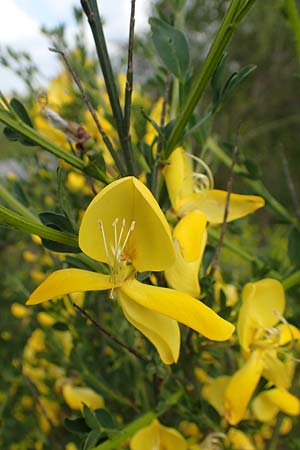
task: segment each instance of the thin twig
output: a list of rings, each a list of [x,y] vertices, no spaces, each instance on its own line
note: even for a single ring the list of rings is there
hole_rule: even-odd
[[[132,101],[133,79],[133,53],[134,37],[135,15],[135,0],[131,0],[131,7],[130,22],[129,35],[128,50],[127,73],[125,91],[124,117],[125,129],[125,133],[128,139],[130,138],[130,125],[131,105]]]
[[[227,193],[225,205],[224,214],[219,241],[211,264],[210,277],[214,275],[218,265],[221,253],[222,248],[224,243],[225,234],[227,226],[227,222],[229,211],[230,197],[231,195],[234,176],[234,170],[236,162],[237,157],[238,145],[236,144],[233,149],[232,156],[232,161],[228,180],[227,185]]]
[[[134,349],[133,349],[113,335],[101,325],[94,320],[87,312],[78,305],[76,303],[72,302],[75,308],[92,323],[95,327],[100,333],[105,335],[122,347],[135,356],[144,362],[149,362],[147,358],[144,357],[144,356]]]
[[[49,416],[39,397],[39,393],[34,383],[33,383],[29,377],[24,374],[23,375],[28,385],[30,390],[40,409],[42,414],[48,422],[50,424],[51,428],[54,428],[55,426],[54,422],[52,420]]]
[[[61,55],[69,71],[81,94],[82,98],[86,105],[96,125],[98,130],[102,137],[103,141],[115,162],[118,169],[121,175],[125,175],[123,168],[118,156],[115,151],[113,147],[112,143],[104,130],[94,108],[85,91],[79,78],[73,68],[66,55],[63,51],[53,48],[49,48],[49,51],[56,53]]]
[[[283,167],[286,179],[287,179],[287,183],[288,187],[296,213],[296,217],[300,217],[300,209],[298,200],[295,187],[294,181],[291,174],[289,166],[289,164],[285,150],[283,146],[281,146],[280,151],[282,159]]]

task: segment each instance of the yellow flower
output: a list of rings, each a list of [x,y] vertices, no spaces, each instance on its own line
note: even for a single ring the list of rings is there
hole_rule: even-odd
[[[21,319],[29,316],[30,314],[28,310],[24,305],[17,303],[13,303],[11,306],[11,312],[14,317]]]
[[[207,188],[214,182],[205,177],[208,181],[203,184],[204,189],[199,190],[188,155],[180,146],[171,155],[164,169],[164,176],[172,207],[177,216],[181,218],[175,228],[173,234],[176,257],[174,265],[166,270],[165,274],[168,284],[173,288],[194,296],[200,296],[199,275],[199,270],[207,238],[206,226],[208,221],[211,224],[219,224],[223,222],[225,206],[228,192]],[[232,221],[252,212],[264,205],[264,201],[261,197],[231,194],[229,208],[228,221]]]
[[[133,437],[130,442],[130,450],[187,450],[187,445],[186,441],[180,433],[176,430],[172,428],[166,427],[160,424],[159,420],[153,420],[150,425],[139,430]]]
[[[167,188],[172,206],[176,213],[181,216],[193,211],[198,210],[202,212],[210,224],[220,224],[223,222],[227,193],[226,191],[211,189],[202,189],[197,192],[197,183],[194,182],[193,171],[189,158],[182,148],[178,147],[171,155],[164,169],[164,174]],[[235,220],[255,211],[255,210],[264,206],[264,199],[258,196],[233,194],[233,192],[230,197],[229,210],[227,221],[229,222]]]
[[[86,387],[74,386],[69,383],[65,383],[62,387],[62,394],[67,405],[72,409],[77,410],[81,410],[84,404],[91,409],[96,409],[104,407],[104,401],[103,397],[90,388]]]
[[[243,288],[242,298],[243,302],[239,314],[237,329],[241,346],[244,352],[246,363],[232,376],[226,389],[224,399],[225,415],[230,424],[235,425],[242,419],[251,398],[262,375],[279,389],[287,389],[290,384],[290,373],[286,364],[278,358],[278,352],[284,351],[285,344],[300,338],[300,331],[294,326],[282,319],[282,323],[278,324],[285,307],[285,299],[283,287],[279,281],[272,279],[264,279],[254,283],[249,283]]]
[[[231,444],[231,448],[234,450],[255,450],[255,448],[249,437],[243,432],[240,430],[234,428],[230,428],[227,434],[227,438],[228,444]]]
[[[79,232],[79,245],[83,252],[93,259],[109,265],[111,274],[107,275],[79,269],[64,269],[53,273],[34,291],[27,302],[28,305],[34,305],[72,292],[102,290],[111,290],[111,296],[116,290],[119,303],[127,320],[146,336],[156,348],[163,362],[169,364],[176,362],[179,356],[180,336],[178,321],[192,328],[210,339],[222,341],[230,337],[234,329],[233,325],[223,319],[204,304],[187,294],[170,289],[144,284],[135,279],[135,272],[164,270],[174,262],[174,253],[172,241],[168,224],[158,204],[146,186],[134,177],[126,177],[112,183],[101,191],[92,201],[84,214]]]

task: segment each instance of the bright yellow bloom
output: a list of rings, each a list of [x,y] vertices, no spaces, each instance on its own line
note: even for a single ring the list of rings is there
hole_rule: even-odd
[[[134,177],[126,177],[112,183],[101,191],[92,201],[84,214],[79,232],[79,245],[83,252],[93,259],[109,264],[111,275],[106,275],[79,269],[65,269],[52,273],[32,294],[26,304],[33,305],[70,293],[80,291],[109,290],[116,291],[119,303],[128,321],[146,336],[156,348],[163,362],[169,364],[176,362],[179,356],[180,336],[178,321],[192,328],[210,339],[221,341],[229,338],[234,330],[233,325],[223,319],[204,304],[187,294],[170,289],[144,284],[135,279],[135,272],[164,270],[174,262],[174,253],[172,241],[168,224],[158,204],[146,186]]]
[[[207,189],[197,190],[197,183],[194,182],[193,170],[186,152],[179,146],[171,155],[164,169],[164,174],[167,188],[172,206],[178,216],[182,216],[192,211],[199,210],[206,216],[207,221],[211,224],[220,224],[223,222],[227,193],[226,191],[211,189]],[[228,222],[235,220],[255,211],[255,210],[264,206],[264,199],[258,196],[231,194],[229,206]]]
[[[240,430],[234,428],[230,428],[228,431],[227,436],[227,440],[228,444],[231,444],[231,448],[234,450],[255,450],[255,448],[249,437],[243,432]]]
[[[197,182],[197,174],[193,174],[193,169],[188,154],[179,146],[171,155],[164,169],[164,174],[167,188],[172,207],[177,216],[181,217],[173,233],[176,256],[176,260],[174,265],[168,269],[165,273],[168,284],[173,288],[180,290],[194,296],[200,296],[199,275],[199,270],[207,238],[206,226],[207,222],[211,224],[219,224],[223,222],[225,206],[228,192],[208,188],[212,181],[204,183],[205,189],[199,190]],[[253,212],[264,205],[264,201],[261,197],[235,194],[231,194],[227,221],[232,221]]]
[[[285,299],[283,287],[279,281],[272,279],[264,279],[254,283],[249,283],[244,287],[242,295],[243,303],[240,310],[237,327],[240,343],[245,355],[246,361],[242,368],[233,375],[225,391],[224,403],[225,409],[225,415],[230,424],[237,424],[243,417],[249,402],[262,375],[277,387],[284,390],[290,386],[290,375],[287,364],[278,358],[278,353],[284,351],[285,344],[300,338],[300,331],[294,326],[286,322],[282,317],[285,306]],[[278,324],[280,318],[283,322]]]
[[[130,450],[187,450],[187,445],[186,441],[182,435],[176,430],[172,428],[166,427],[160,424],[159,420],[153,420],[150,425],[139,430],[133,437],[130,442]]]
[[[66,403],[71,409],[78,410],[82,409],[84,403],[88,408],[93,409],[104,408],[104,401],[103,397],[95,392],[95,391],[88,387],[74,386],[70,383],[64,383],[62,387],[62,394]]]

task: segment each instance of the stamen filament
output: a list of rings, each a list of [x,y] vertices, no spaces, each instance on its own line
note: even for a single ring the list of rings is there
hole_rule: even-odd
[[[123,244],[120,251],[120,253],[121,255],[128,241],[129,237],[131,233],[134,229],[135,227],[135,221],[132,221],[132,222],[130,226],[126,236]]]
[[[195,155],[188,153],[186,153],[188,157],[189,157],[195,161],[204,168],[208,176],[209,182],[209,188],[212,189],[214,188],[214,179],[211,171],[208,165],[200,158],[195,156]]]
[[[102,234],[104,247],[108,262],[110,262],[110,256],[109,256],[107,244],[105,234],[103,223],[101,219],[99,219],[98,222],[100,229]]]

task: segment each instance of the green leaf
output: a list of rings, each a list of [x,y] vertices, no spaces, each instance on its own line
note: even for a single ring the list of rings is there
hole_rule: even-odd
[[[300,231],[295,228],[293,228],[289,234],[288,243],[288,256],[291,262],[294,266],[299,266],[300,264]]]
[[[211,82],[212,89],[213,103],[213,109],[216,109],[221,99],[223,87],[222,88],[223,83],[225,67],[226,58],[228,53],[224,53],[224,54],[216,68],[213,74]]]
[[[97,444],[101,435],[101,433],[97,430],[92,430],[89,434],[84,444],[83,449],[84,450],[88,450],[94,448]]]
[[[100,428],[99,425],[97,418],[92,410],[85,404],[83,404],[83,414],[87,425],[93,430],[95,430],[94,429],[99,431]]]
[[[243,81],[244,81],[256,70],[257,66],[250,64],[241,69],[238,73],[234,73],[229,79],[224,87],[223,92],[223,98],[224,100],[229,98],[240,85]]]
[[[33,128],[33,125],[31,120],[28,114],[26,109],[22,103],[17,99],[16,98],[12,98],[11,102],[10,100],[10,105],[17,115],[24,123],[32,128]]]
[[[64,421],[64,427],[69,431],[72,433],[77,434],[84,434],[90,432],[90,428],[87,425],[84,419],[85,418],[68,419],[67,417]]]
[[[52,328],[55,330],[60,331],[68,331],[69,329],[68,325],[66,323],[62,322],[56,322],[53,326]]]
[[[45,225],[51,228],[61,231],[72,233],[73,229],[72,225],[67,217],[61,214],[56,213],[52,212],[43,212],[39,214],[40,221]],[[64,253],[79,253],[82,251],[78,248],[74,247],[64,244],[59,243],[43,238],[42,241],[45,247],[53,251]]]
[[[25,137],[25,136],[9,127],[4,127],[3,132],[3,133],[6,138],[7,139],[12,142],[19,142],[24,145],[27,146],[36,146],[35,142]]]
[[[111,415],[104,409],[96,409],[94,412],[96,416],[98,421],[104,429],[111,429],[115,428],[115,424],[113,419]]]
[[[59,207],[64,214],[67,218],[72,228],[72,231],[75,231],[76,226],[73,212],[70,207],[71,202],[67,192],[65,188],[66,177],[66,173],[60,166],[57,170],[57,183],[58,181],[57,190],[57,198]]]
[[[184,34],[179,30],[168,24],[162,20],[157,18],[150,18],[149,21],[151,27],[153,43],[161,59],[169,71],[179,78],[183,78],[188,68],[190,60],[188,43]]]

